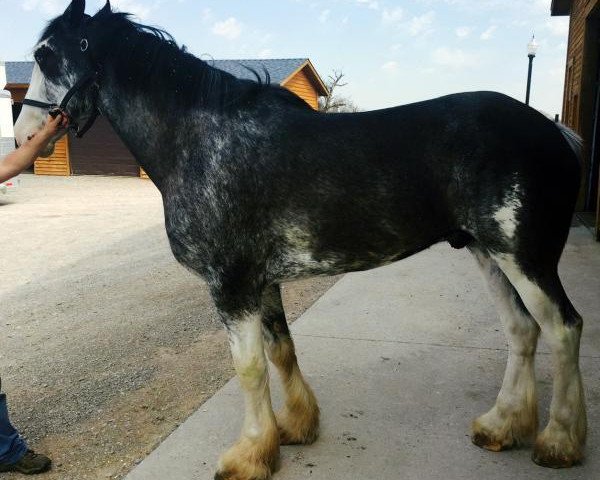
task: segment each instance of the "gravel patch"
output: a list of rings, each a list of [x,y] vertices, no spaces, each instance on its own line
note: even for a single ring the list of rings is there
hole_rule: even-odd
[[[171,254],[164,229],[161,197],[151,182],[132,178],[86,177],[42,177],[23,174],[20,189],[0,197],[3,230],[0,294],[0,370],[13,422],[27,438],[33,448],[53,457],[54,468],[40,479],[85,479],[120,478],[233,376],[227,341],[204,283],[177,264]],[[297,318],[339,279],[334,277],[285,284],[284,303],[290,322]],[[3,479],[22,478],[8,473]]]

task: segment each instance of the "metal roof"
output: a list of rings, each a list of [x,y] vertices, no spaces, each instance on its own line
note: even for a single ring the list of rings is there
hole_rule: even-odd
[[[245,67],[255,70],[259,74],[261,78],[264,78],[264,68],[269,73],[272,83],[276,84],[280,84],[309,60],[305,58],[288,58],[286,59],[251,59],[229,60],[205,60],[210,65],[232,74],[238,78],[255,80],[254,74]],[[34,62],[6,62],[7,84],[29,84],[32,74]]]
[[[272,83],[276,84],[280,84],[305,63],[309,59],[301,58],[292,58],[288,59],[250,59],[228,60],[207,60],[208,63],[241,79],[250,79],[255,80],[254,74],[245,67],[255,70],[262,78],[265,70],[269,73]]]
[[[29,62],[24,61],[20,62],[5,62],[7,82],[9,84],[29,84],[32,75],[34,62]]]

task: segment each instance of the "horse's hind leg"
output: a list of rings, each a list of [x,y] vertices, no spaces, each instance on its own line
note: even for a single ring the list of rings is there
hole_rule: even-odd
[[[267,480],[278,466],[279,454],[279,436],[276,422],[271,403],[269,384],[268,364],[264,351],[261,316],[259,307],[236,308],[232,311],[219,307],[220,299],[216,297],[219,310],[228,332],[232,356],[236,372],[244,395],[245,405],[245,415],[241,434],[239,440],[221,456],[215,480]]]
[[[315,396],[302,375],[298,365],[293,342],[287,324],[281,298],[280,290],[278,285],[270,285],[263,294],[263,312],[262,317],[264,337],[266,341],[266,349],[270,359],[278,369],[282,380],[285,393],[285,404],[281,412],[277,413],[277,421],[279,429],[281,444],[309,444],[315,441],[318,435],[319,427],[319,410]]]
[[[495,404],[491,410],[475,420],[472,426],[473,433],[472,438],[473,443],[488,450],[498,451],[521,445],[533,439],[537,431],[538,424],[534,366],[534,358],[539,332],[539,328],[521,301],[520,297],[496,263],[489,255],[476,247],[470,247],[471,251],[475,257],[487,282],[489,291],[495,301],[509,344],[508,360],[503,382]]]
[[[567,297],[557,274],[556,262],[552,262],[544,267],[544,262],[533,262],[521,263],[512,255],[498,255],[493,256],[519,294],[524,303],[539,325],[551,349],[554,366],[554,381],[549,423],[536,439],[533,455],[533,460],[540,465],[554,468],[567,467],[577,463],[582,459],[586,433],[586,416],[583,387],[579,367],[579,348],[582,325],[582,321]]]

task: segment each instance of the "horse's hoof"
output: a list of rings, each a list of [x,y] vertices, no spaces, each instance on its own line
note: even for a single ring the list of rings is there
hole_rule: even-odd
[[[228,471],[215,472],[214,480],[268,480],[272,477],[270,475],[266,477],[263,476],[259,477],[254,477],[256,476],[250,477],[242,476],[236,472]]]
[[[583,455],[580,450],[572,447],[564,448],[560,448],[556,445],[546,445],[540,442],[536,442],[532,456],[532,460],[538,465],[544,467],[557,469],[562,468],[569,468],[580,463],[583,459]]]
[[[557,469],[565,468],[569,468],[578,463],[580,461],[575,461],[566,457],[555,456],[553,455],[547,456],[536,454],[535,451],[532,456],[532,460],[538,465],[543,467]]]
[[[242,437],[228,450],[222,455],[219,461],[218,469],[214,477],[215,480],[269,480],[273,472],[277,471],[279,467],[279,437],[276,429],[272,428],[266,433],[261,442],[257,442],[246,437]]]
[[[474,432],[471,437],[472,443],[479,447],[490,451],[497,452],[504,450],[510,449],[513,445],[506,445],[499,441],[494,439],[489,435],[483,432],[479,431],[480,432]]]
[[[564,468],[569,468],[582,462],[582,456],[573,455],[575,456],[562,455],[556,452],[551,453],[534,451],[532,455],[532,460],[538,465],[544,467],[557,469]]]
[[[513,437],[502,430],[501,432],[494,431],[484,424],[487,414],[480,417],[473,422],[471,439],[472,443],[479,447],[489,451],[498,452],[505,450],[511,449],[515,443]]]
[[[583,447],[585,443],[585,423],[581,424],[579,432],[575,429],[567,430],[556,422],[551,420],[548,425],[540,434],[537,438],[533,448],[532,460],[537,464],[544,467],[553,468],[568,468],[573,466],[582,462],[583,458]]]
[[[498,411],[497,407],[492,408],[490,411],[474,420],[472,426],[472,435],[471,437],[473,444],[490,451],[497,452],[514,448],[524,445],[530,444],[532,439],[537,432],[537,411],[536,404],[534,402],[529,408],[502,415]]]
[[[279,432],[280,434],[280,445],[309,445],[315,442],[318,437],[318,431],[309,433],[309,434],[298,436],[291,435],[290,433],[280,428]]]
[[[315,410],[308,415],[302,416],[289,414],[284,412],[277,415],[277,420],[280,442],[281,445],[296,445],[300,444],[309,445],[315,442],[319,434],[319,411],[316,407]]]

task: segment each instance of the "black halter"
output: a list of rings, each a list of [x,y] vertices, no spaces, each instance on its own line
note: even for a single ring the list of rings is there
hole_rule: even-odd
[[[66,115],[71,121],[71,116],[68,114],[67,109],[68,104],[74,95],[95,83],[99,76],[99,70],[96,69],[94,72],[89,72],[79,79],[68,91],[60,104],[44,102],[25,98],[22,103],[29,106],[45,109],[47,109],[50,116],[54,118],[60,114]],[[80,138],[90,129],[97,118],[101,114],[96,104],[96,99],[94,99],[94,105],[92,114],[83,127],[79,129],[79,125],[76,122],[72,123],[70,128],[76,129],[76,137]],[[81,52],[87,52],[89,44],[87,39],[83,38],[80,43]]]

